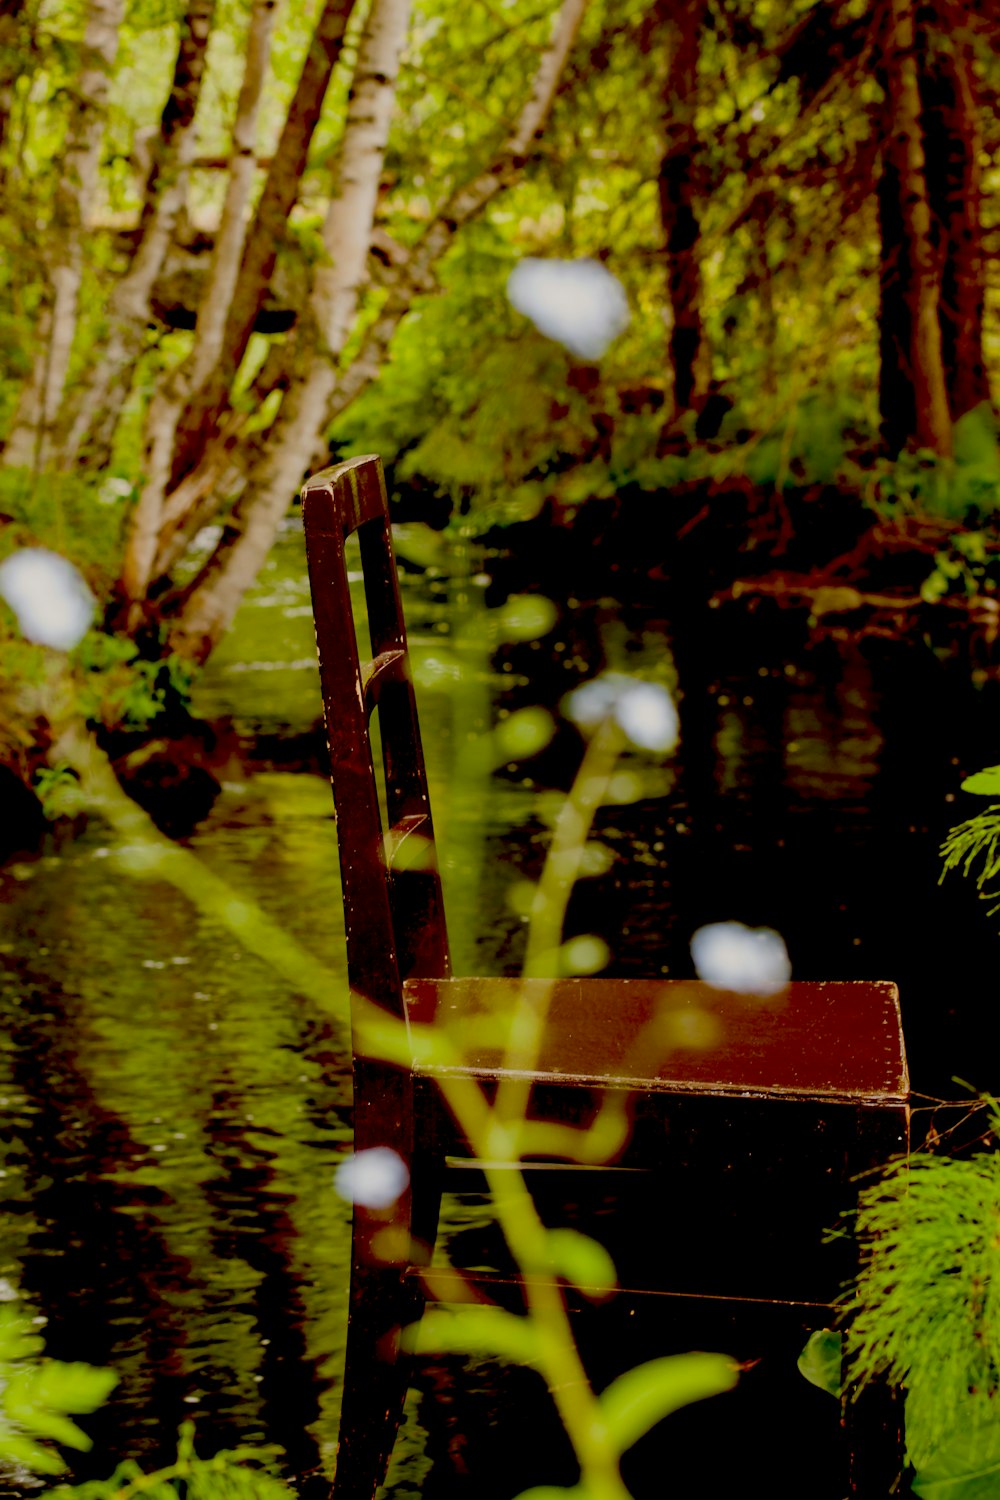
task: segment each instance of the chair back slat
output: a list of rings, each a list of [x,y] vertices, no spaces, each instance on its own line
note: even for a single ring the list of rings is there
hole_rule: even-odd
[[[338,833],[350,983],[353,990],[402,1016],[402,982],[409,977],[445,977],[451,970],[425,768],[392,544],[382,465],[377,457],[365,457],[328,469],[308,480],[302,490],[303,514]],[[358,532],[373,660],[361,663],[346,560],[347,537]],[[378,714],[388,831],[384,836],[369,721],[373,712]]]

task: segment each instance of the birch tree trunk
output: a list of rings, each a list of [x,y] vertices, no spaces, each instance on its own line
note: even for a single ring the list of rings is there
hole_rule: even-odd
[[[151,292],[162,267],[186,198],[188,170],[196,150],[195,120],[215,0],[190,0],[183,20],[172,88],[162,115],[161,137],[148,178],[148,193],[142,216],[140,243],[127,271],[112,293],[108,315],[109,331],[105,348],[94,353],[86,379],[62,415],[68,435],[58,456],[63,468],[71,467],[85,448],[95,467],[105,461],[120,413],[128,395],[135,363],[140,355],[151,314]]]
[[[898,180],[899,225],[908,281],[901,287],[907,326],[897,331],[898,353],[908,368],[912,389],[914,416],[913,436],[918,445],[946,457],[951,452],[952,432],[943,359],[939,318],[940,291],[928,192],[912,0],[892,0],[885,58],[885,71],[891,115],[890,140],[885,151],[891,177]],[[884,369],[881,389],[883,425],[892,425],[893,382]],[[896,272],[903,270],[901,257]]]
[[[170,485],[175,488],[200,460],[210,437],[215,432],[267,290],[290,211],[294,203],[331,76],[340,55],[344,34],[356,0],[326,0],[317,24],[261,196],[226,319],[222,340],[210,368],[200,377],[178,422]]]
[[[352,404],[379,374],[393,336],[416,297],[435,288],[435,267],[461,228],[489,206],[491,201],[514,182],[524,169],[534,142],[543,131],[556,96],[568,56],[579,30],[587,0],[565,0],[555,20],[551,40],[540,61],[530,94],[505,143],[489,168],[454,191],[412,249],[397,260],[389,279],[389,294],[373,323],[367,328],[350,366],[340,374],[326,409],[326,425]],[[196,529],[191,510],[184,521],[177,519],[185,508],[175,503],[182,494],[191,497],[188,504],[199,505],[207,487],[223,471],[231,472],[228,463],[220,464],[212,448],[206,455],[203,482],[195,471],[168,499],[164,512],[179,529],[168,539],[157,560],[157,568],[164,572],[177,560],[179,540]],[[321,429],[317,434],[310,464],[321,461],[326,449]],[[198,513],[197,526],[210,518],[204,510]],[[228,435],[222,440],[228,449],[233,445]]]
[[[81,69],[66,131],[61,174],[56,190],[50,238],[54,255],[48,270],[51,300],[39,330],[38,346],[32,377],[25,385],[4,451],[5,465],[43,467],[51,454],[56,420],[62,403],[76,326],[80,291],[83,275],[83,229],[93,202],[106,120],[105,107],[124,9],[124,0],[90,0],[81,51]]]
[[[182,654],[202,661],[229,625],[248,585],[258,573],[309,459],[336,381],[336,360],[350,332],[365,279],[378,190],[393,111],[400,58],[409,27],[411,0],[373,0],[360,46],[345,127],[334,171],[333,191],[322,234],[329,263],[317,268],[309,307],[317,345],[308,357],[304,375],[291,386],[279,413],[272,438],[252,479],[253,503],[235,511],[226,533],[234,539],[228,548],[216,552],[183,597],[183,607],[170,632],[170,647]]]
[[[198,311],[191,355],[153,398],[146,425],[147,442],[144,485],[128,525],[121,579],[122,595],[130,602],[141,598],[148,582],[160,530],[163,497],[169,476],[177,424],[189,390],[203,381],[218,359],[247,233],[247,215],[256,169],[255,144],[258,113],[268,69],[276,0],[254,0],[248,31],[244,71],[233,130],[233,144],[225,202]]]
[[[313,309],[327,348],[315,359],[305,384],[291,389],[283,405],[271,444],[254,470],[213,555],[187,590],[164,610],[177,612],[170,636],[171,648],[203,661],[229,625],[244,594],[261,567],[304,471],[315,461],[325,427],[343,404],[338,399],[338,379],[334,359],[351,329],[367,258],[379,177],[370,175],[363,196],[344,174],[340,215],[332,204],[327,245],[332,264],[318,276]],[[543,52],[528,99],[509,137],[490,167],[456,190],[399,267],[388,299],[359,352],[362,376],[351,382],[350,368],[345,377],[356,396],[371,377],[379,358],[418,291],[426,290],[436,265],[461,227],[480,213],[520,173],[553,105],[565,65],[581,24],[587,0],[562,0],[548,48]],[[363,202],[367,216],[363,245],[350,224],[347,209],[350,193]],[[344,256],[357,257],[356,283],[352,282]],[[346,152],[348,131],[341,152]]]

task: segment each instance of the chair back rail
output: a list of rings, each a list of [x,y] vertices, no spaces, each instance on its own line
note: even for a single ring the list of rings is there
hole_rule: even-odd
[[[380,460],[363,456],[312,476],[302,490],[303,515],[336,813],[351,990],[403,1017],[402,981],[411,977],[446,977],[451,968],[426,775]],[[346,539],[355,531],[359,539],[372,658],[362,663],[347,575]],[[383,832],[370,723],[373,712],[378,715],[388,828]]]

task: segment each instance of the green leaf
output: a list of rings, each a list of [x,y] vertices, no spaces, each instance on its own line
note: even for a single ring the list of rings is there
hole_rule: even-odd
[[[738,1380],[739,1366],[726,1355],[699,1352],[664,1357],[636,1367],[614,1381],[601,1395],[600,1403],[612,1442],[619,1453],[624,1452],[663,1418],[685,1405],[732,1389]]]
[[[607,965],[611,955],[607,944],[600,936],[590,934],[577,936],[564,943],[559,951],[559,966],[562,973],[572,975],[587,975],[597,973]]]
[[[961,789],[977,795],[992,796],[1000,796],[1000,766],[994,766],[985,769],[966,778],[961,784]]]
[[[906,1405],[907,1444],[910,1458],[918,1470],[911,1489],[924,1500],[995,1500],[1000,1492],[1000,1413],[997,1397],[979,1389],[975,1394],[966,1394],[958,1404],[944,1436],[931,1443],[926,1442],[926,1424],[919,1420],[919,1408],[909,1396]]]
[[[577,1485],[567,1488],[549,1485],[542,1485],[520,1493],[514,1500],[588,1500],[590,1491],[584,1487]]]
[[[54,1409],[80,1414],[92,1412],[102,1405],[119,1381],[114,1371],[76,1362],[45,1361],[35,1373],[35,1398]]]
[[[586,1294],[596,1294],[597,1299],[605,1297],[615,1289],[617,1282],[615,1265],[605,1247],[595,1240],[574,1229],[563,1228],[548,1231],[547,1241],[553,1271]]]
[[[28,1319],[12,1303],[0,1308],[0,1363],[11,1363],[15,1361],[39,1355],[44,1347],[42,1340],[33,1329]]]
[[[534,1364],[539,1359],[540,1347],[536,1329],[528,1319],[490,1307],[472,1307],[459,1310],[431,1309],[425,1313],[420,1323],[405,1329],[403,1335],[404,1347],[419,1353],[464,1353],[473,1355],[494,1356],[519,1364]]]
[[[53,1475],[65,1473],[66,1465],[57,1453],[42,1447],[27,1437],[15,1434],[9,1435],[0,1433],[0,1462],[18,1464],[34,1473]]]
[[[536,706],[525,708],[515,712],[499,723],[495,731],[495,741],[501,763],[530,757],[540,752],[550,741],[554,732],[553,717],[544,708]]]
[[[508,641],[535,640],[553,628],[557,617],[556,605],[542,594],[513,595],[499,612],[499,622],[500,638]]]
[[[961,416],[955,423],[953,429],[953,450],[956,463],[979,470],[984,478],[1000,483],[1000,451],[998,445],[997,424],[989,402],[983,402]]]
[[[828,1329],[820,1329],[812,1332],[797,1362],[798,1370],[806,1380],[835,1397],[839,1398],[842,1390],[842,1352],[843,1338],[840,1332]]]

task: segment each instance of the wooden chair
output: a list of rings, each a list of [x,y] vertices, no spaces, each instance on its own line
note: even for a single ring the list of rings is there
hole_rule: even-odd
[[[675,1218],[698,1232],[656,1242],[652,1273],[632,1233],[619,1246],[621,1297],[700,1299],[699,1307],[794,1308],[821,1327],[852,1263],[849,1244],[822,1246],[822,1233],[850,1203],[852,1176],[907,1148],[908,1082],[895,986],[887,983],[793,982],[776,1003],[762,1005],[693,981],[562,979],[553,988],[531,1099],[533,1117],[580,1125],[609,1103],[627,1108],[629,1124],[611,1167],[633,1204],[668,1189]],[[464,1050],[462,1071],[489,1091],[502,1076],[502,1052],[472,1023],[509,1000],[512,980],[452,977],[428,794],[380,460],[368,456],[325,470],[304,484],[302,500],[336,811],[352,1004],[372,1003],[412,1024],[445,1023],[474,1039]],[[408,1372],[399,1352],[399,1329],[417,1319],[427,1296],[446,1297],[460,1277],[431,1267],[446,1155],[462,1146],[439,1099],[433,1064],[391,1065],[365,1053],[355,1037],[355,1150],[390,1145],[410,1167],[410,1187],[387,1212],[355,1206],[348,1333],[335,1498],[368,1500],[382,1481],[402,1410]],[[883,1500],[899,1457],[897,1431],[887,1441],[876,1431],[871,1444],[851,1435],[853,1492]],[[372,658],[360,660],[345,560],[345,543],[358,533]],[[663,1044],[663,1017],[680,1019],[675,1041],[693,1013],[715,1041],[699,1048]],[[388,826],[383,830],[368,722],[377,709]]]

